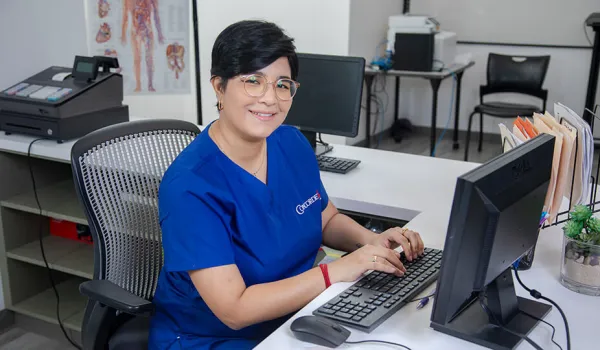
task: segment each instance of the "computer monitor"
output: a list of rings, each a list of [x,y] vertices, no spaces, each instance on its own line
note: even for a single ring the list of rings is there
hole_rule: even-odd
[[[431,318],[431,325],[433,329],[494,349],[513,349],[522,339],[514,333],[526,335],[535,327],[538,321],[527,314],[541,319],[551,310],[550,306],[533,300],[517,297],[514,287],[511,265],[535,245],[538,237],[540,220],[551,174],[554,146],[554,136],[543,134],[499,156],[458,178],[448,228]],[[508,331],[498,325],[503,325]]]
[[[355,137],[358,133],[365,65],[365,60],[361,57],[354,57],[298,53],[299,69],[298,80],[300,87],[293,100],[292,106],[284,123],[298,127],[308,139],[318,155],[328,151],[332,148],[322,149],[316,149],[316,133],[322,133],[350,137]]]

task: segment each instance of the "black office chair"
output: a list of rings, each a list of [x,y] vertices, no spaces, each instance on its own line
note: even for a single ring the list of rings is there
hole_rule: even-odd
[[[71,161],[77,195],[83,205],[94,242],[94,279],[80,284],[80,292],[88,297],[82,329],[82,343],[85,350],[147,349],[149,318],[154,312],[152,300],[163,261],[161,231],[158,220],[157,198],[158,190],[163,174],[175,158],[200,132],[196,126],[188,122],[176,120],[154,120],[150,119],[113,125],[88,134],[76,142],[72,148]]]
[[[480,114],[480,126],[478,152],[482,151],[483,127],[483,116],[488,115],[503,118],[530,117],[537,112],[543,113],[546,109],[548,91],[542,88],[550,61],[550,56],[512,56],[490,53],[488,57],[487,70],[487,85],[480,86],[480,104],[476,106],[474,110],[469,117],[464,159],[468,160],[471,129],[474,114]],[[518,93],[540,98],[543,102],[542,109],[535,105],[501,102],[484,102],[484,96],[496,93]]]

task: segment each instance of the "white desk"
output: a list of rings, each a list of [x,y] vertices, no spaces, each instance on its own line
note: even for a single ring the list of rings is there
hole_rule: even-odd
[[[477,164],[348,146],[335,145],[331,155],[362,160],[361,164],[348,174],[343,175],[325,172],[321,173],[324,185],[332,201],[341,209],[409,221],[408,227],[420,233],[428,247],[443,248],[456,179],[460,175],[474,168]],[[521,274],[524,283],[556,301],[564,310],[570,322],[572,349],[594,349],[594,337],[597,327],[594,316],[588,317],[590,310],[600,310],[600,298],[581,295],[568,290],[558,283],[561,248],[561,228],[553,227],[541,232],[532,269]],[[406,306],[369,334],[352,329],[351,340],[377,339],[402,343],[414,349],[480,349],[481,347],[434,331],[428,326],[432,302],[426,308],[417,311],[414,304]],[[303,343],[295,339],[290,330],[290,324],[297,316],[311,314],[313,310],[349,286],[351,282],[334,285],[301,310],[291,319],[257,347],[261,349],[319,348],[311,344]],[[73,142],[58,144],[53,141],[38,141],[32,148],[32,156],[68,164]],[[16,135],[5,135],[0,131],[0,151],[25,155],[32,137]],[[540,325],[532,332],[531,338],[544,348],[553,349],[550,339],[551,330],[548,326]],[[558,311],[553,309],[546,319],[556,327],[557,333],[555,338],[561,345],[565,344],[564,326]],[[353,348],[368,349],[382,349],[381,345],[362,344]],[[528,297],[527,293],[517,285],[517,295]],[[522,344],[520,348],[530,350],[529,344]]]
[[[401,219],[410,220],[407,226],[421,234],[427,246],[435,248],[443,248],[454,190],[456,177],[474,168],[477,164],[345,146],[336,146],[331,155],[362,160],[360,167],[345,175],[322,173],[323,182],[333,202],[340,208]],[[600,298],[586,296],[569,291],[559,283],[559,266],[561,253],[562,231],[559,227],[551,227],[541,232],[536,251],[533,267],[519,274],[528,287],[536,289],[559,304],[566,314],[570,325],[572,349],[594,349],[597,324],[586,317],[593,310],[600,310]],[[431,302],[423,310],[417,310],[414,303],[404,307],[369,334],[351,328],[350,341],[363,340],[384,340],[405,344],[414,350],[423,349],[483,349],[479,346],[435,331],[430,326]],[[298,341],[290,330],[290,323],[299,316],[308,315],[353,283],[339,283],[332,286],[311,302],[260,344],[257,349],[323,348],[318,346]],[[545,320],[553,324],[556,329],[555,340],[566,350],[564,323],[558,311],[554,307]],[[556,349],[550,339],[551,327],[541,324],[529,336],[544,349]],[[341,345],[341,349],[384,349],[381,344]],[[517,284],[516,289],[519,296],[532,298]],[[522,342],[518,349],[533,349],[529,344]],[[431,292],[433,285],[422,294]]]
[[[71,150],[76,140],[71,140],[63,143],[59,143],[54,140],[41,140],[34,143],[31,147],[31,154],[33,157],[64,163],[70,163]],[[19,134],[6,135],[4,131],[0,131],[0,151],[23,155],[27,155],[27,153],[30,142],[37,138]],[[142,120],[147,118],[134,117],[130,117],[130,121]]]

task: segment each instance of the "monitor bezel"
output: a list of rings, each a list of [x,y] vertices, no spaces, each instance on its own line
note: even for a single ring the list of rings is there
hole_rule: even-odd
[[[469,201],[473,192],[478,190],[477,183],[494,172],[512,163],[517,159],[521,159],[528,153],[543,147],[549,147],[549,142],[554,150],[554,136],[547,134],[540,135],[514,148],[506,153],[499,155],[482,165],[458,177],[444,245],[444,253],[437,284],[451,283],[451,287],[457,280],[453,267],[456,263],[456,259],[460,256],[463,236],[458,237],[454,236],[459,227],[464,227],[468,219]],[[431,316],[431,321],[443,325],[461,313],[455,314],[452,310],[456,305],[446,305],[453,294],[448,292],[454,289],[447,286],[438,286]],[[471,296],[465,295],[465,301],[463,305],[458,307],[457,310],[471,303],[474,296],[478,290],[485,286],[476,285],[480,277],[477,270],[471,289]],[[524,253],[531,247],[526,247]],[[547,177],[550,177],[550,169]],[[445,321],[441,322],[440,317]]]
[[[360,84],[358,84],[358,97],[354,103],[353,110],[354,116],[352,122],[352,130],[348,132],[333,129],[323,128],[317,128],[309,126],[288,123],[286,118],[283,124],[294,126],[303,131],[349,137],[357,137],[360,126],[360,120],[362,99],[364,80],[366,61],[363,57],[353,56],[323,55],[325,54],[306,53],[297,53],[298,59],[304,58],[352,63],[359,64],[361,69],[360,79]],[[299,61],[299,71],[302,72],[302,66]],[[293,102],[290,111],[294,108]],[[299,84],[303,84],[300,80]]]

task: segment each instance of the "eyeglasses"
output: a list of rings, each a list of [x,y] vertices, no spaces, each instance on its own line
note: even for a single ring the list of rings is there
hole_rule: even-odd
[[[268,81],[264,76],[257,74],[253,74],[251,75],[244,75],[240,77],[244,84],[244,88],[247,94],[252,97],[260,97],[265,94],[269,85],[273,85],[275,93],[278,99],[285,101],[291,100],[295,95],[300,84],[292,79],[282,78],[274,82]]]

